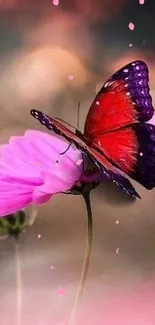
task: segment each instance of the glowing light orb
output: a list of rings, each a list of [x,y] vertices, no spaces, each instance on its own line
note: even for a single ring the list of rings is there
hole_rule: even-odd
[[[120,253],[119,252],[119,248],[116,249],[116,254]]]
[[[135,26],[131,21],[128,26],[130,30],[134,30]]]
[[[64,297],[65,293],[65,288],[64,287],[60,287],[57,289],[57,293],[59,297]]]
[[[69,80],[73,80],[74,78],[73,74],[72,76],[71,74],[68,78]]]
[[[50,268],[52,270],[54,270],[54,265],[51,265]]]
[[[38,234],[37,238],[38,237],[39,240],[41,238],[41,234]]]
[[[145,2],[145,0],[139,0],[139,4],[143,5]]]
[[[53,5],[58,6],[59,4],[59,0],[53,0]]]

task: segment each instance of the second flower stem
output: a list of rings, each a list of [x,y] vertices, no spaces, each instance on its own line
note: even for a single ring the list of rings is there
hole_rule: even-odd
[[[18,238],[16,238],[15,241],[15,256],[16,274],[16,279],[17,301],[16,300],[17,308],[17,325],[21,325],[21,317],[22,299],[22,281],[21,266],[20,251]]]
[[[86,192],[82,194],[82,195],[86,204],[87,214],[87,234],[86,247],[84,260],[82,270],[80,279],[79,283],[78,288],[73,306],[73,307],[69,323],[69,325],[73,325],[75,320],[75,318],[80,301],[85,285],[90,262],[91,253],[93,236],[93,228],[92,213],[90,199],[90,192]]]

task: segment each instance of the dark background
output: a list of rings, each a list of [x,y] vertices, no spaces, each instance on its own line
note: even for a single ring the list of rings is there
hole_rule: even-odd
[[[145,5],[140,5],[138,0],[75,0],[71,1],[61,0],[58,6],[54,6],[51,0],[0,0],[0,140],[2,144],[12,135],[22,134],[28,128],[40,128],[39,124],[28,114],[31,108],[41,109],[53,116],[59,116],[75,126],[77,122],[77,104],[81,101],[80,123],[82,130],[86,114],[92,100],[104,81],[118,68],[134,59],[144,59],[148,65],[150,72],[150,85],[153,102],[155,98],[155,38],[154,33],[155,11],[155,1],[145,0]],[[92,193],[92,201],[94,225],[94,237],[92,257],[87,283],[80,309],[77,324],[82,325],[155,325],[155,319],[155,195],[154,191],[148,191],[133,182],[143,199],[132,203],[125,195],[118,193],[111,184],[102,185]],[[58,195],[49,203],[40,207],[38,217],[33,225],[20,238],[20,248],[22,268],[22,325],[63,325],[69,318],[80,274],[84,252],[86,227],[85,220],[85,208],[82,198]],[[13,240],[0,241],[0,325],[16,325],[16,284]],[[135,23],[135,28],[132,32],[128,27],[129,22]],[[58,294],[61,287],[63,288],[63,298]],[[49,268],[54,264],[54,270]],[[119,247],[119,254],[115,253]],[[69,80],[71,74],[74,78]],[[37,235],[41,234],[40,240]],[[133,46],[129,47],[130,42]]]

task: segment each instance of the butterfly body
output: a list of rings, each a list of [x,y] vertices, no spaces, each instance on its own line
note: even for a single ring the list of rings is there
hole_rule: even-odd
[[[134,179],[148,189],[152,189],[155,185],[155,126],[146,123],[152,118],[154,111],[152,104],[152,99],[149,93],[149,78],[147,65],[142,61],[137,60],[125,66],[115,73],[103,86],[93,102],[87,115],[83,134],[78,130],[74,133],[69,129],[55,119],[49,117],[43,113],[37,110],[31,110],[31,114],[36,118],[50,130],[52,130],[57,134],[64,137],[70,142],[74,143],[85,155],[89,155],[95,163],[112,182],[116,183],[119,187],[127,192],[131,196],[139,196],[127,178],[126,175]]]

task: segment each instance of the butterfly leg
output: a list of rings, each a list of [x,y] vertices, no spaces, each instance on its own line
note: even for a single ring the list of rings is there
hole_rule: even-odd
[[[71,147],[72,143],[73,142],[71,142],[65,151],[59,154],[61,155],[65,154],[69,149]]]

